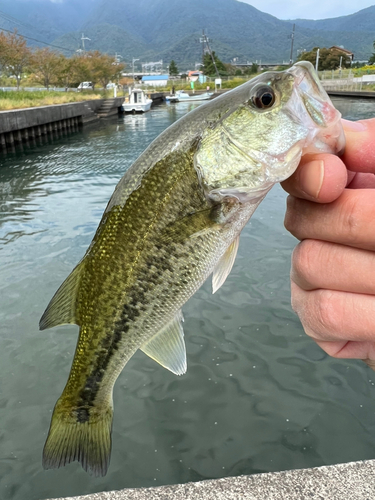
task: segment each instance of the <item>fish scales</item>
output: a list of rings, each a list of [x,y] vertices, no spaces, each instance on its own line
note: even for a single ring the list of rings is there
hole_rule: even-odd
[[[80,424],[88,422],[97,407],[110,401],[113,383],[128,360],[142,344],[159,331],[168,318],[172,318],[176,312],[197,289],[212,271],[212,264],[224,251],[239,229],[248,219],[249,207],[241,207],[238,203],[230,207],[232,215],[237,212],[238,224],[225,225],[214,219],[223,212],[220,204],[208,201],[202,193],[193,163],[193,155],[176,153],[165,158],[146,174],[139,189],[131,193],[124,207],[115,206],[107,212],[82,263],[76,308],[77,322],[81,327],[76,351],[69,379],[56,407],[58,411],[70,411],[73,422],[77,420]],[[203,230],[203,234],[191,239],[188,237]],[[136,228],[132,221],[137,221]]]
[[[227,245],[226,238],[233,239],[236,229],[231,225],[227,229],[209,216],[217,211],[217,204],[207,202],[199,187],[190,154],[183,163],[179,154],[172,158],[168,157],[147,174],[140,189],[132,194],[119,214],[117,209],[111,209],[101,226],[88,253],[88,264],[82,274],[77,312],[79,318],[81,310],[86,311],[88,305],[96,301],[97,309],[80,321],[81,329],[78,354],[83,353],[84,363],[80,363],[80,356],[76,356],[72,371],[72,385],[68,383],[66,391],[70,399],[78,388],[81,397],[88,393],[92,403],[104,376],[104,371],[121,344],[121,360],[114,359],[114,375],[107,371],[107,377],[116,376],[123,366],[139,346],[162,327],[167,317],[172,317],[176,311],[201,284],[202,276],[206,277],[212,270],[212,260],[216,260],[213,249],[222,254]],[[167,229],[177,221],[186,221],[173,231],[172,240]],[[190,235],[206,229],[208,225],[212,226],[211,231],[205,231],[204,235],[189,240]],[[93,353],[92,365],[89,371],[87,364],[88,349]],[[95,330],[109,332],[100,343]],[[107,322],[102,325],[97,321],[99,308]],[[109,269],[105,261],[114,259],[117,265]],[[133,228],[129,220],[138,220],[137,229]],[[130,252],[126,246],[129,240],[134,242]],[[126,333],[126,345],[121,341]],[[106,383],[103,390],[109,391]],[[175,167],[177,159],[180,168]],[[83,395],[81,387],[84,382]],[[77,375],[83,370],[82,376]]]
[[[187,368],[180,309],[213,271],[213,291],[222,285],[234,262],[241,230],[273,184],[289,176],[296,167],[303,151],[337,152],[342,146],[342,130],[338,123],[339,115],[329,103],[329,99],[319,86],[309,66],[301,65],[282,73],[268,73],[189,114],[164,132],[152,143],[126,173],[117,186],[91,244],[84,257],[53,297],[41,320],[41,328],[47,328],[63,323],[76,323],[81,329],[68,381],[55,407],[43,457],[44,468],[55,468],[78,459],[85,470],[94,475],[104,475],[108,467],[111,447],[112,393],[114,383],[130,357],[139,349],[176,374],[182,374]],[[328,102],[329,120],[324,114]],[[314,100],[309,99],[308,91],[314,93]],[[274,132],[279,125],[280,135]]]

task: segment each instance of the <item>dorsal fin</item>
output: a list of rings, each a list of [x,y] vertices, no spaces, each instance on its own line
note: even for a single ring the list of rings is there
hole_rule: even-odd
[[[77,290],[79,286],[80,278],[83,267],[83,262],[82,262],[76,266],[57,291],[51,300],[41,318],[39,324],[40,331],[46,329],[63,324],[78,324],[75,315]]]
[[[183,319],[181,311],[178,312],[171,322],[169,323],[146,343],[142,345],[141,350],[146,354],[164,367],[177,375],[181,375],[185,373],[187,369],[186,353],[182,323]]]
[[[212,284],[213,294],[222,286],[230,272],[233,266],[236,257],[239,244],[239,234],[228,248],[221,258],[218,262],[213,272],[212,280]]]

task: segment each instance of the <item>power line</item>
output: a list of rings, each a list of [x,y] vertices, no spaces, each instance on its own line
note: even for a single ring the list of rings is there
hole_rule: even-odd
[[[38,29],[28,24],[26,24],[19,20],[1,11],[0,12],[0,17],[3,17],[5,20],[10,22],[11,23],[17,24],[27,28]]]
[[[21,36],[24,38],[39,42],[49,46],[73,53],[75,53],[75,50],[70,49],[59,46],[45,42],[41,40],[24,35],[18,35]],[[2,28],[0,26],[0,30],[10,33],[14,33],[15,32],[4,28]]]
[[[14,23],[24,27],[27,29],[30,29],[38,31],[38,28],[27,23],[26,24],[10,15],[5,13],[2,11],[0,11],[0,17],[11,23]],[[76,52],[74,50],[66,48],[52,44],[24,35],[19,35],[21,36],[28,39],[39,42],[52,47],[59,48],[65,51],[74,52]],[[0,28],[1,30],[13,33],[13,32],[4,28]]]

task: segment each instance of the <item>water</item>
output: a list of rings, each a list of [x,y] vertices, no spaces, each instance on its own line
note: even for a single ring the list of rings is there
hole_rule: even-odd
[[[304,333],[290,306],[289,274],[290,254],[297,241],[282,228],[286,194],[277,186],[267,197],[243,232],[236,263],[224,286],[213,296],[210,281],[184,306],[188,374],[177,378],[140,352],[131,359],[116,384],[114,394],[115,410],[111,466],[106,478],[90,478],[76,462],[60,470],[44,471],[41,466],[41,455],[55,402],[66,382],[76,343],[77,326],[66,326],[38,332],[38,321],[53,293],[85,252],[116,183],[146,145],[167,126],[188,111],[189,103],[176,105],[156,107],[145,116],[126,116],[54,143],[3,158],[0,170],[0,287],[1,293],[0,328],[0,498],[4,500],[52,498],[129,487],[153,486],[229,476],[323,465],[375,457],[375,373],[359,361],[341,361],[329,358]],[[339,99],[335,102],[347,118],[375,116],[375,101]]]

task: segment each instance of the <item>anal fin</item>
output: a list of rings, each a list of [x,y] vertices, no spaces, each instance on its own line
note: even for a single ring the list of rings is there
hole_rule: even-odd
[[[229,274],[232,268],[237,254],[239,243],[239,234],[233,241],[221,258],[218,262],[213,272],[212,280],[212,284],[213,294],[222,286]]]
[[[83,261],[76,266],[57,291],[49,303],[39,322],[40,331],[46,329],[63,324],[77,324],[75,316],[76,302],[76,297],[82,271],[83,267]]]
[[[161,330],[156,334],[146,343],[142,345],[140,349],[146,354],[167,369],[177,375],[181,375],[185,373],[187,369],[186,353],[182,323],[184,319],[180,310],[175,317]]]

